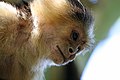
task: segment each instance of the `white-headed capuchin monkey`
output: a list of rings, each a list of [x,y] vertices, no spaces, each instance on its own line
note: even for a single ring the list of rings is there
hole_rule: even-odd
[[[93,38],[94,38],[93,31],[93,19],[90,13],[82,4],[79,0],[34,0],[27,3],[27,9],[26,7],[22,7],[18,8],[3,1],[0,1],[0,80],[43,80],[44,74],[44,70],[47,66],[56,65],[58,66],[63,65],[73,60],[78,54],[82,53],[90,48],[94,41]],[[23,6],[26,5],[23,1]]]

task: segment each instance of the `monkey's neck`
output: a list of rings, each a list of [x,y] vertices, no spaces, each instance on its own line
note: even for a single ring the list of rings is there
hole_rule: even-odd
[[[33,72],[35,72],[33,79],[34,80],[44,80],[44,70],[49,66],[51,65],[46,65],[51,63],[51,61],[46,59],[42,59],[42,60],[37,62],[37,63],[32,69]]]

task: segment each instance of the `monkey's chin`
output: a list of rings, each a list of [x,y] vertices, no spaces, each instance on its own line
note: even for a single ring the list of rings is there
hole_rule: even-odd
[[[72,55],[67,58],[64,54],[66,54],[66,52],[63,52],[61,48],[59,46],[55,46],[57,47],[51,49],[49,59],[53,61],[54,65],[55,65],[59,66],[64,65],[74,60],[76,56],[76,54]]]
[[[72,55],[71,57],[67,59],[68,58],[65,58],[63,63],[59,65],[64,65],[68,64],[68,63],[73,61],[75,59],[76,55]]]
[[[53,56],[55,57],[52,57],[53,65],[59,66],[68,64],[68,63],[73,61],[75,59],[76,55],[69,56],[71,57],[69,58],[65,58],[64,55],[63,55],[60,53],[55,53]]]
[[[63,60],[61,64],[60,62],[60,65],[64,65],[74,60],[76,56],[76,54],[72,55],[68,58],[66,58],[64,54],[66,53],[63,53],[59,46],[57,46],[58,54],[60,54],[61,55]]]
[[[73,61],[74,59],[66,61],[63,62],[62,60],[62,64],[60,60],[60,62],[53,61],[52,65],[58,66],[62,66],[68,64],[68,63]]]

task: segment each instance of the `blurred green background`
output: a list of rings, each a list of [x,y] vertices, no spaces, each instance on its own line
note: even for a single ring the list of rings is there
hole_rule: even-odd
[[[119,16],[120,18],[120,0],[98,0],[97,1],[96,3],[95,1],[97,0],[86,0],[81,0],[82,3],[91,10],[92,10],[93,14],[95,18],[95,42],[96,40],[95,45],[96,45],[102,40],[106,38],[109,30],[110,28],[116,20]],[[51,67],[46,70],[45,73],[46,80],[80,80],[80,76],[81,76],[87,62],[92,52],[88,53],[84,54],[86,55],[80,55],[76,58],[74,62],[72,62],[65,66],[59,67]],[[17,1],[19,2],[20,0],[2,0],[5,1],[12,3],[16,3]],[[95,3],[91,2],[93,1],[95,2]]]

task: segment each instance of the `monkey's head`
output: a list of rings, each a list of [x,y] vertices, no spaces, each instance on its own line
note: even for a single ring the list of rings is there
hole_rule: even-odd
[[[93,20],[92,16],[91,15],[87,10],[82,4],[80,1],[76,0],[45,0],[41,3],[45,5],[39,6],[41,7],[40,9],[44,8],[43,9],[39,15],[41,15],[40,17],[44,18],[41,20],[40,18],[41,23],[38,25],[42,25],[42,37],[47,48],[49,50],[47,54],[48,54],[47,58],[51,60],[56,64],[61,65],[61,64],[65,64],[73,60],[76,56],[76,55],[81,53],[90,47],[91,43],[93,43],[93,37],[94,37],[92,33],[93,33],[93,26],[91,25]]]

